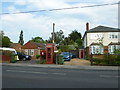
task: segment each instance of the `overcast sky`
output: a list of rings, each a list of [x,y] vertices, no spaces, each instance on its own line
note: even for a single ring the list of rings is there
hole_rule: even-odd
[[[3,30],[5,34],[6,35],[12,40],[10,41],[17,43],[19,39],[20,31],[23,30],[24,34],[24,41],[26,42],[29,40],[33,37],[39,36],[43,38],[44,40],[48,39],[51,35],[52,29],[52,24],[55,23],[55,31],[63,30],[65,36],[67,36],[75,29],[83,35],[85,31],[85,26],[86,22],[89,22],[90,26],[90,28],[93,28],[97,26],[101,25],[105,26],[118,28],[118,5],[114,5],[110,6],[95,7],[87,8],[83,8],[73,9],[58,11],[51,11],[31,13],[21,14],[15,14],[1,15],[0,30]],[[45,9],[45,10],[57,8],[62,8],[77,7],[93,5],[111,3],[118,3],[119,0],[2,0],[0,7],[2,7],[2,12],[0,13],[4,13],[8,12],[10,13],[22,11],[29,11]]]

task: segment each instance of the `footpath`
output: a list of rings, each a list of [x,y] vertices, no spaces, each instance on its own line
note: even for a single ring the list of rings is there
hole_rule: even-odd
[[[81,61],[75,60],[71,60],[71,62],[66,62],[62,65],[52,64],[42,64],[28,63],[0,63],[0,65],[5,66],[19,66],[30,67],[34,67],[49,68],[57,68],[61,69],[62,68],[68,69],[72,69],[87,70],[105,70],[105,71],[109,70],[107,71],[112,70],[116,71],[120,70],[120,67],[118,66],[91,66],[89,61],[84,60],[86,61],[80,60]]]

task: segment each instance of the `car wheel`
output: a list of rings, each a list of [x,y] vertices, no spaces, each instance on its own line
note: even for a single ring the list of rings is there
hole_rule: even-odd
[[[27,58],[23,58],[23,61],[27,60],[25,59]]]

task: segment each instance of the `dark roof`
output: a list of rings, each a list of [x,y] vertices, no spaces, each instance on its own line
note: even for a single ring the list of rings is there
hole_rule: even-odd
[[[91,28],[88,32],[87,30],[88,34],[90,32],[120,32],[120,29],[116,28],[109,27],[103,26],[99,26],[97,27],[96,27],[92,29]]]
[[[44,43],[40,43],[32,42],[33,43],[39,47],[41,49],[45,49],[45,44]]]
[[[112,42],[108,45],[120,45],[120,42],[116,43]]]
[[[94,42],[89,46],[94,45],[104,45],[101,43],[94,43]]]
[[[120,29],[119,28],[115,28],[104,26],[100,26],[102,25],[98,26],[89,30],[85,32],[82,39],[85,37],[86,33],[99,32],[120,32]]]

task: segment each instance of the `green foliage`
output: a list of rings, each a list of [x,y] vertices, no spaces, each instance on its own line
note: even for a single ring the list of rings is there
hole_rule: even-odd
[[[93,58],[92,57],[93,64],[102,65],[120,65],[120,55],[112,55],[106,54],[104,58],[105,59]]]
[[[23,31],[21,30],[18,43],[20,43],[22,46],[24,44],[23,35]]]
[[[64,38],[63,31],[61,30],[57,32],[54,32],[54,39],[56,40],[54,40],[56,44],[61,45],[62,42]],[[51,33],[52,37],[50,37],[48,41],[50,42],[48,43],[52,43],[53,37],[53,33]]]
[[[42,60],[40,60],[40,64],[46,64],[46,60],[44,59]]]
[[[40,36],[32,38],[31,42],[32,41],[38,43],[44,43],[45,41],[41,38],[43,37],[38,37]]]
[[[2,38],[2,47],[9,47],[11,43],[10,39],[8,38],[10,37],[4,36]]]
[[[67,45],[62,45],[61,47],[60,45],[61,52],[68,52],[69,50],[69,46]]]
[[[40,57],[40,55],[36,55],[36,58],[39,59]]]
[[[82,40],[83,39],[79,38],[75,41],[77,43],[79,47],[82,46]]]
[[[73,32],[69,34],[70,41],[71,40],[75,41],[74,42],[78,39],[80,38],[81,40],[82,35],[81,37],[81,32],[80,34],[77,30],[73,30],[75,31],[71,31]]]
[[[120,49],[115,49],[114,52],[114,54],[120,54]]]
[[[39,64],[46,64],[46,60],[44,59],[42,60],[36,60],[36,63]]]
[[[0,31],[0,48],[1,46],[4,47],[9,47],[12,42],[11,42],[9,37],[8,36],[4,36],[4,32],[2,31]]]

